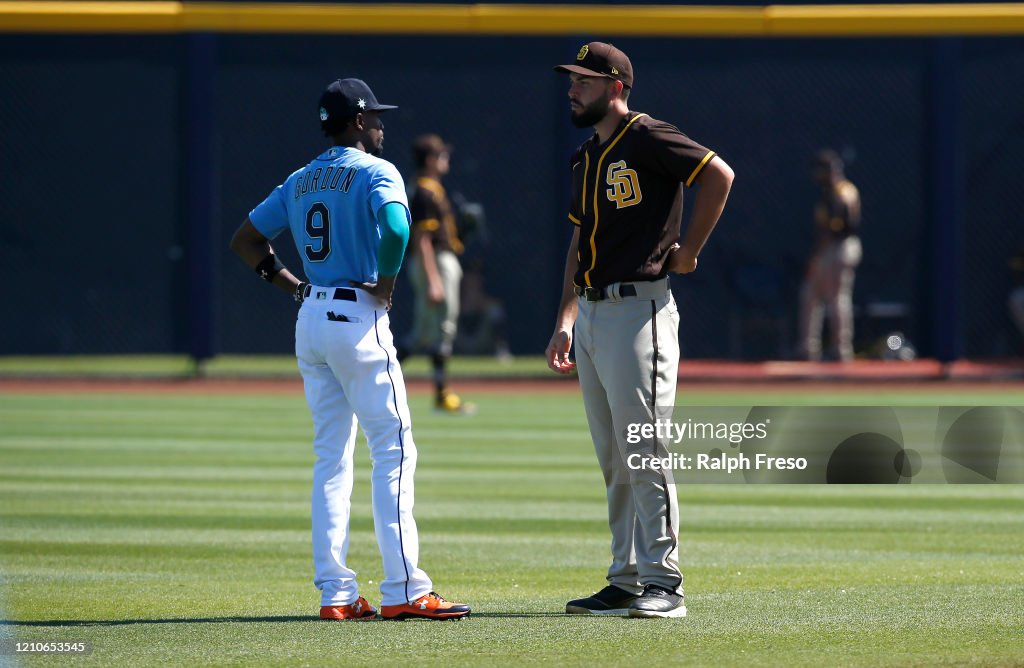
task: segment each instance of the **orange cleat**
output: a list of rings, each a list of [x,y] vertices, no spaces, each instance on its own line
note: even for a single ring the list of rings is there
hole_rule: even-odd
[[[339,606],[321,606],[320,611],[320,618],[331,620],[366,620],[375,619],[377,611],[362,597],[359,597],[351,604]]]
[[[421,619],[444,620],[456,620],[469,616],[471,611],[468,605],[449,602],[435,592],[431,592],[410,603],[395,605],[382,605],[380,612],[382,619],[389,620]]]

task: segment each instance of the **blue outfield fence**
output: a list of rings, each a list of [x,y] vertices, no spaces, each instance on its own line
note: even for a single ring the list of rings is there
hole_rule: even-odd
[[[285,352],[291,350],[294,304],[258,279],[226,249],[231,234],[253,206],[294,169],[322,150],[315,106],[321,87],[338,76],[364,77],[380,98],[401,106],[386,118],[385,156],[412,177],[411,140],[422,132],[437,131],[456,146],[448,186],[486,207],[488,238],[468,252],[483,261],[488,291],[504,303],[512,352],[541,352],[552,329],[567,241],[568,155],[587,136],[568,123],[565,80],[550,70],[590,38],[609,39],[629,53],[637,72],[631,107],[669,121],[722,155],[738,174],[729,206],[694,275],[672,279],[683,313],[681,334],[684,356],[746,359],[786,357],[795,341],[797,293],[811,243],[811,210],[815,196],[807,164],[818,147],[831,146],[843,153],[862,196],[864,257],[856,282],[857,346],[863,352],[888,331],[902,330],[923,354],[942,358],[1009,356],[1023,345],[1004,311],[1011,275],[1006,261],[1024,242],[1019,216],[1024,200],[1024,44],[1023,37],[777,38],[681,38],[579,34],[546,36],[257,34],[197,32],[159,34],[0,34],[0,115],[5,197],[0,198],[0,257],[9,286],[0,354],[188,352],[194,354]],[[398,335],[411,323],[411,288],[400,282],[392,317]],[[289,267],[300,267],[289,237],[275,243]]]

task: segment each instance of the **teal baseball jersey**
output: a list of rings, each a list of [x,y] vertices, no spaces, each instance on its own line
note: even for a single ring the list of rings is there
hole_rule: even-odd
[[[372,283],[378,279],[377,256],[381,235],[376,212],[387,203],[395,202],[403,204],[408,219],[408,203],[404,181],[396,168],[391,163],[356,148],[332,147],[305,166],[295,171],[262,202],[250,212],[249,219],[257,230],[270,240],[289,228],[302,261],[307,280],[313,285],[347,287],[349,282]]]

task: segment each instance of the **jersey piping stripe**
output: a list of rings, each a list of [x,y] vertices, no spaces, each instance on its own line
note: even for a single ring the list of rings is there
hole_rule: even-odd
[[[685,184],[689,188],[695,179],[705,166],[716,154],[714,151],[709,151],[708,153],[694,170],[688,178]]]
[[[399,407],[397,393],[391,371],[391,357],[388,351],[381,343],[378,328],[379,317],[378,312],[374,309],[374,330],[377,343],[384,353],[387,359],[387,372],[395,405],[396,416],[398,420],[398,440],[401,453],[398,477],[398,493],[396,497],[396,518],[398,525],[399,544],[405,575],[405,589],[406,601],[410,601],[408,586],[410,577],[408,562],[404,550],[404,542],[401,518],[401,508],[402,476],[405,458],[404,440],[403,436],[404,426]]]
[[[568,214],[570,220],[574,222],[577,226],[580,225],[579,219],[573,216],[571,212]],[[577,162],[572,165],[571,171],[575,171],[576,167],[577,167],[584,162],[582,160]],[[586,186],[586,171],[585,169],[584,180],[584,190]],[[584,208],[585,206],[585,196],[584,198]]]
[[[602,162],[609,152],[617,143],[634,122],[647,114],[643,113],[639,113],[633,118],[626,125],[604,150],[599,159],[596,170],[593,206],[594,224],[590,239],[590,244],[592,256],[590,268],[584,274],[584,281],[588,287],[592,287],[590,279],[590,274],[596,265],[596,234],[598,227],[598,218],[597,195],[599,188],[598,183]],[[585,212],[587,175],[585,171],[584,178],[583,204]]]
[[[585,162],[585,166],[583,178],[583,188],[581,198],[582,211],[581,215],[586,216],[586,205],[587,181],[590,161],[588,152],[584,154]]]

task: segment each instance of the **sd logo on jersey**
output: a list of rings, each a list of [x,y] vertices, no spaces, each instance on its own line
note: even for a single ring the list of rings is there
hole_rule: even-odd
[[[606,184],[612,187],[606,189],[607,200],[615,202],[617,210],[635,205],[642,201],[642,196],[636,171],[632,169],[628,169],[625,161],[619,161],[607,165]]]

